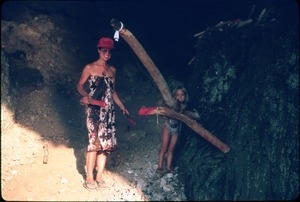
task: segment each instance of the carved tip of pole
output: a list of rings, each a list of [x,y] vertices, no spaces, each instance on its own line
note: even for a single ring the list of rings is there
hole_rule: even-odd
[[[116,19],[111,19],[110,23],[113,28],[117,31],[121,31],[119,30],[123,28],[123,23],[120,21]]]
[[[123,23],[118,20],[114,19],[113,18],[110,22],[112,26],[115,30],[114,38],[116,42],[117,41],[119,40],[119,30],[120,32],[123,28]]]

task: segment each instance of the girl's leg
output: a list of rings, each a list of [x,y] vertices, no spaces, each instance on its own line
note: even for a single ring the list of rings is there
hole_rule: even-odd
[[[161,147],[158,160],[158,168],[159,170],[163,169],[163,163],[164,159],[168,146],[170,137],[169,132],[169,131],[166,125],[164,125],[162,131],[162,140]]]
[[[100,152],[102,153],[97,154],[97,172],[96,181],[99,182],[103,181],[102,176],[103,173],[105,168],[107,158],[107,154],[104,152]]]
[[[168,148],[167,157],[167,170],[169,171],[173,170],[172,164],[173,156],[174,149],[178,139],[178,134],[173,134],[172,136],[171,134],[170,143]]]
[[[96,156],[96,152],[87,152],[86,157],[86,166],[87,172],[86,181],[89,182],[94,182],[93,175],[93,173],[95,165]]]

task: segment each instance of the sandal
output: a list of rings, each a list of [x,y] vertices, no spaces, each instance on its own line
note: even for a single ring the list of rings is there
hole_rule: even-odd
[[[98,181],[96,179],[96,182],[98,186],[98,188],[106,188],[105,181],[102,181],[104,180]]]
[[[176,175],[176,171],[173,169],[171,169],[166,171],[168,172],[166,173],[170,173],[174,175],[175,173]]]
[[[157,168],[156,171],[156,173],[161,174],[165,173],[164,172],[162,168]]]
[[[98,188],[95,182],[89,182],[85,181],[83,185],[84,187],[85,188],[89,191],[94,192],[92,191],[97,191]]]

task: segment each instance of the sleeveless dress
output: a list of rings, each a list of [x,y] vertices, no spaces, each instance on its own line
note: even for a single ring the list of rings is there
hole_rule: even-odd
[[[95,76],[91,75],[88,79],[89,87],[90,90],[89,95],[93,99],[101,100],[105,102],[106,106],[102,107],[89,104],[86,108],[86,122],[88,133],[89,145],[88,143],[87,151],[107,152],[108,153],[116,149],[117,143],[116,137],[115,135],[116,131],[115,124],[115,115],[114,104],[112,96],[114,89],[114,83],[112,78],[103,76]]]

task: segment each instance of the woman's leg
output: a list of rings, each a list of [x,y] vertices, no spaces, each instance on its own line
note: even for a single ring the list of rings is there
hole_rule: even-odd
[[[100,112],[98,112],[98,111],[93,108],[89,107],[86,112],[87,114],[86,121],[86,125],[88,132],[88,146],[86,156],[86,170],[87,174],[86,178],[86,182],[94,182],[94,176],[93,174],[95,166],[96,160],[96,151],[93,151],[94,146],[94,142],[96,138],[96,132],[98,128],[98,120],[94,117],[98,117],[94,115]]]
[[[162,131],[162,140],[161,147],[158,160],[158,169],[163,169],[163,163],[164,159],[168,146],[170,137],[169,132],[169,131],[166,125],[164,125]]]
[[[96,152],[87,152],[86,157],[86,166],[87,172],[86,181],[89,182],[94,182],[93,175],[94,168],[95,166],[96,156]]]
[[[167,170],[173,170],[172,164],[173,156],[174,149],[176,145],[178,138],[178,134],[173,134],[172,136],[171,134],[170,142],[167,153]]]
[[[100,152],[102,153],[97,154],[97,172],[96,181],[99,182],[103,181],[102,176],[103,173],[105,168],[107,158],[107,154],[104,152]]]

